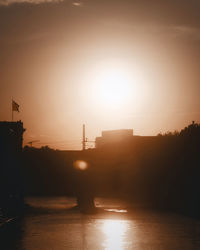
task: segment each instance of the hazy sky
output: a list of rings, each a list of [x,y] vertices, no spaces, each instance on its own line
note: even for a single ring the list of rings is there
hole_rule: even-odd
[[[194,0],[120,0],[94,0],[76,1],[66,0],[62,1],[52,0],[0,0],[0,120],[11,120],[11,97],[20,105],[20,113],[15,113],[15,120],[23,120],[25,129],[25,143],[34,140],[41,141],[34,146],[48,145],[55,148],[66,149],[81,149],[81,142],[82,124],[85,123],[89,140],[94,140],[104,129],[133,128],[136,135],[155,135],[161,132],[179,130],[194,120],[200,123],[200,0]],[[115,72],[123,71],[127,74],[128,88],[128,94],[124,101],[113,106],[102,97],[99,93],[98,85],[102,77],[102,71]]]

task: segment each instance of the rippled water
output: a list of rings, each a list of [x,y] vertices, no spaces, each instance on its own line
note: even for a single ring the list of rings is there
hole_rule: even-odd
[[[33,209],[21,222],[12,234],[9,234],[8,241],[5,241],[2,249],[2,244],[0,249],[25,250],[41,249],[48,250],[85,249],[98,250],[103,249],[122,250],[127,249],[150,250],[160,250],[164,249],[169,250],[178,249],[182,250],[195,249],[200,249],[200,222],[185,217],[172,214],[158,213],[151,211],[136,209],[127,209],[126,205],[115,200],[103,199],[97,199],[97,205],[102,208],[96,215],[90,215],[80,214],[78,210],[72,209],[75,204],[75,199],[59,198],[29,198],[27,201]]]

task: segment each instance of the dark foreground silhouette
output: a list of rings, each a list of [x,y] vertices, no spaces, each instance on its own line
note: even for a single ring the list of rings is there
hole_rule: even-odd
[[[31,147],[26,147],[19,152],[13,151],[9,149],[5,149],[5,143],[1,143],[1,171],[4,175],[1,175],[0,200],[2,213],[13,215],[17,214],[23,210],[23,197],[33,195],[55,195],[76,196],[78,206],[82,212],[93,211],[94,207],[94,197],[98,196],[111,197],[119,197],[125,199],[134,204],[140,204],[144,206],[158,209],[171,210],[193,216],[200,217],[200,167],[200,124],[193,123],[179,132],[168,133],[152,137],[133,136],[133,139],[128,139],[113,143],[109,143],[100,148],[81,151],[64,151],[54,150],[47,147],[43,147],[39,149]],[[83,160],[88,163],[88,168],[84,170],[79,170],[75,169],[73,163],[77,160]]]

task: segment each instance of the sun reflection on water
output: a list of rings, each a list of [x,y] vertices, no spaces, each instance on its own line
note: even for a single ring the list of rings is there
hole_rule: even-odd
[[[105,220],[102,226],[102,230],[106,237],[106,238],[103,244],[102,244],[105,250],[124,250],[126,242],[125,241],[125,236],[129,226],[127,221],[121,220]]]

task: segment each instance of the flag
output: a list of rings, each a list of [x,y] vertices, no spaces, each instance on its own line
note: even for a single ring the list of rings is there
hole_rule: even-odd
[[[19,112],[19,104],[17,104],[13,99],[12,102],[12,111],[16,111]]]

